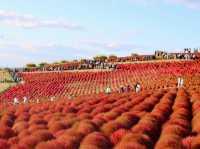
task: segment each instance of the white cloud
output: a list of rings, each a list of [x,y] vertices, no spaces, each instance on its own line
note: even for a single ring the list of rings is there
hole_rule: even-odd
[[[9,11],[0,10],[0,23],[5,24],[11,26],[25,28],[58,28],[71,29],[78,30],[83,28],[82,26],[72,23],[69,22],[65,20],[51,19],[43,19],[37,18],[31,15],[24,14],[24,15],[19,14],[15,12]]]

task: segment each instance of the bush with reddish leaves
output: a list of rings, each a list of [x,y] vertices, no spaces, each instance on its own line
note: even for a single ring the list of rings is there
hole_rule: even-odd
[[[155,149],[161,149],[168,148],[179,149],[183,149],[182,143],[181,142],[182,138],[180,136],[176,135],[169,134],[171,135],[165,135],[161,136],[155,146]]]
[[[125,135],[121,140],[115,147],[114,149],[128,149],[132,148],[139,149],[147,149],[152,148],[152,141],[147,135],[143,134],[131,133],[129,133]]]
[[[83,138],[83,135],[71,129],[67,130],[62,134],[63,135],[58,136],[56,140],[60,143],[64,145],[65,148],[70,149],[77,149],[79,147],[80,143]]]
[[[129,130],[125,129],[120,129],[116,131],[111,134],[110,139],[112,143],[112,144],[116,145],[118,142],[119,144],[119,142],[126,134],[130,132]]]
[[[106,136],[99,132],[95,132],[91,133],[83,139],[83,140],[80,145],[79,149],[110,149],[112,145],[111,144],[109,140]]]
[[[6,141],[8,140],[0,139],[0,149],[9,149],[9,147],[10,147],[8,142]]]
[[[43,141],[46,141],[54,139],[54,136],[51,134],[53,133],[51,133],[47,130],[38,130],[34,132],[31,134],[31,135],[38,138],[39,139]]]
[[[13,130],[9,127],[3,126],[4,127],[0,127],[0,138],[3,139],[8,139],[14,136],[15,136],[15,134]]]
[[[73,129],[79,133],[84,134],[82,135],[86,135],[93,132],[98,130],[98,126],[93,122],[89,120],[82,120],[82,121],[75,123],[72,128]]]
[[[52,140],[54,141],[43,142],[39,143],[36,147],[35,149],[66,149],[63,144],[58,142],[59,141]]]
[[[36,145],[42,141],[43,140],[39,140],[41,139],[36,137],[36,136],[29,136],[25,137],[21,139],[20,138],[19,145],[26,148],[27,149],[34,149]]]
[[[102,132],[108,136],[114,132],[115,131],[121,128],[123,128],[123,124],[122,126],[119,122],[113,121],[111,121],[105,124],[100,128]]]
[[[182,140],[182,145],[184,148],[185,149],[192,149],[192,143],[193,137],[191,136],[189,136],[185,138]]]
[[[15,123],[12,128],[16,133],[19,133],[24,130],[28,128],[29,126],[30,125],[26,122],[24,121],[20,121],[16,123]]]

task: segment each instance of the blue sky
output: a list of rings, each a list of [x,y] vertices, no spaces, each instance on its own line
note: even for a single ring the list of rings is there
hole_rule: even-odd
[[[152,53],[157,49],[164,49],[168,51],[178,51],[186,47],[196,48],[200,47],[200,0],[41,0],[8,0],[2,1],[0,7],[0,66],[8,66],[10,67],[23,66],[27,63],[51,62],[63,60],[69,60],[96,56],[94,55],[104,54],[108,55],[115,54],[119,56],[128,55],[132,53]]]

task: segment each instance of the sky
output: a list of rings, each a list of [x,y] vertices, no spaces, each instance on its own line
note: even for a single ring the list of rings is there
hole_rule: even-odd
[[[185,48],[200,48],[200,0],[0,0],[1,3],[0,8],[0,67],[21,67],[28,63],[52,62],[64,60],[69,60],[85,58],[91,58],[97,55],[109,55],[114,54],[118,56],[124,56],[132,54],[130,53],[149,54],[154,53],[154,51],[162,49],[168,51],[179,51]]]

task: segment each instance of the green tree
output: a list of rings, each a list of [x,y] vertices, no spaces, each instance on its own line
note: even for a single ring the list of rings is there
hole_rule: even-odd
[[[28,63],[30,64],[26,64],[27,69],[28,68],[32,68],[36,67],[36,64],[32,63]]]
[[[107,56],[101,55],[100,56],[96,56],[92,58],[96,61],[104,62],[108,59]]]
[[[63,63],[67,63],[69,62],[65,60],[61,60],[63,61],[59,62],[63,64]]]
[[[40,68],[45,66],[49,64],[45,62],[43,62],[37,65],[40,67]]]

